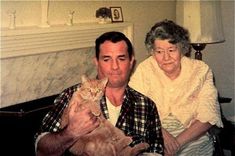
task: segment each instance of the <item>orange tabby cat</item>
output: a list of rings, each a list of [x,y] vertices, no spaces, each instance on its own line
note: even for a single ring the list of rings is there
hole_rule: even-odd
[[[81,107],[86,107],[90,108],[92,113],[99,118],[100,122],[100,126],[94,130],[90,133],[78,139],[76,143],[68,150],[72,153],[78,156],[133,156],[138,154],[144,149],[148,148],[148,143],[141,143],[133,147],[127,146],[132,142],[131,138],[126,136],[121,130],[112,125],[109,121],[105,119],[101,112],[99,103],[104,93],[105,86],[108,81],[107,78],[100,80],[90,80],[83,74],[81,86],[76,93],[78,94],[79,98],[79,104],[77,107],[78,110],[83,108]],[[68,112],[70,107],[67,107],[63,112],[61,124],[61,128],[64,128],[68,123]]]

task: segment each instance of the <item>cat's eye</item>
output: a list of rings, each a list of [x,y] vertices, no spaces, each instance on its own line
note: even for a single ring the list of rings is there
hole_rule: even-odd
[[[101,92],[101,89],[97,89],[96,92],[97,93]]]

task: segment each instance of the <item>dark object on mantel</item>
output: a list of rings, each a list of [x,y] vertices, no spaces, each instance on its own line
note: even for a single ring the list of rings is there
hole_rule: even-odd
[[[0,155],[6,154],[8,156],[22,155],[23,156],[35,156],[34,141],[34,136],[38,129],[40,125],[43,118],[48,111],[53,108],[53,100],[59,95],[53,95],[39,99],[10,106],[6,107],[0,109],[0,123],[1,129],[0,140],[1,146],[0,151]]]

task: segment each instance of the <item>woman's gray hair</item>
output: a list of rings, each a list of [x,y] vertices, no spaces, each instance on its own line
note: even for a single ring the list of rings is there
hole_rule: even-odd
[[[190,39],[188,30],[178,25],[172,21],[170,20],[163,20],[163,21],[156,23],[146,35],[145,44],[146,47],[149,52],[153,51],[154,49],[154,42],[156,39],[163,40],[169,40],[169,43],[177,45],[180,49],[180,51],[184,56],[187,52],[188,54],[191,50]]]

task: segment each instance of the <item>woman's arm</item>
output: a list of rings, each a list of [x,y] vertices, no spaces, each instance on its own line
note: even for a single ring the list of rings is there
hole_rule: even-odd
[[[205,72],[201,72],[205,74],[202,80],[203,80],[201,85],[202,85],[201,89],[195,101],[198,105],[196,112],[197,115],[195,121],[192,122],[192,124],[176,137],[176,138],[179,143],[181,147],[182,146],[188,143],[197,139],[206,133],[212,126],[212,124],[217,124],[218,122],[218,126],[221,122],[220,115],[219,106],[217,102],[217,91],[214,85],[212,72],[206,65]],[[201,122],[204,121],[206,122]]]
[[[166,131],[163,127],[162,130],[164,141],[165,155],[173,155],[183,146],[188,143],[197,139],[206,133],[212,126],[211,124],[207,123],[203,123],[197,120],[193,123],[192,123],[190,127],[186,129],[182,132],[176,137],[172,136],[168,131]]]
[[[169,155],[173,155],[180,149],[180,145],[175,137],[168,132],[167,130],[162,127],[162,132],[164,140],[164,150],[165,156]]]
[[[197,120],[191,124],[189,128],[187,128],[176,137],[177,142],[180,144],[180,148],[181,147],[186,144],[197,139],[206,133],[212,126],[212,125],[207,122],[205,123],[203,123],[198,120]]]

